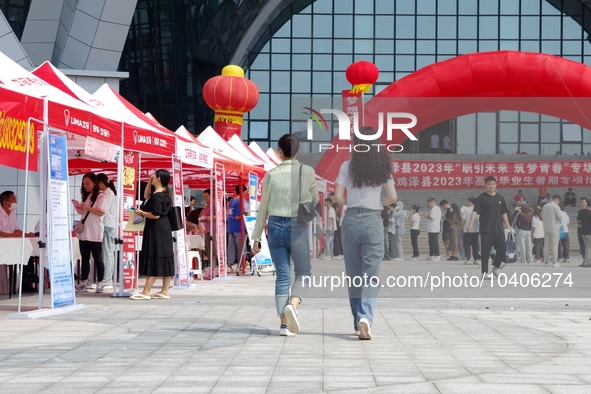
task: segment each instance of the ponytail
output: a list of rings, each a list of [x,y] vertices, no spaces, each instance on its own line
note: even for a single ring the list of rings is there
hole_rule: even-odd
[[[165,199],[170,209],[171,206],[172,208],[172,202],[170,196],[170,191],[168,187],[166,186],[164,189],[163,193],[165,197]]]
[[[103,184],[113,191],[114,195],[117,195],[117,191],[113,182],[107,175],[103,173],[99,173],[97,176],[98,182],[104,183]]]

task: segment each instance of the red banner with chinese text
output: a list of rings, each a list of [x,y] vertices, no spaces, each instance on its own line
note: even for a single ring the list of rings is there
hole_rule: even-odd
[[[499,162],[484,162],[480,163],[468,162],[398,160],[392,162],[392,171],[397,190],[458,189],[480,188],[485,186],[484,180],[489,176],[494,176],[497,180],[497,187],[515,188],[564,187],[591,186],[591,162],[585,161],[557,161]]]
[[[364,124],[363,109],[363,97],[361,92],[357,93],[351,93],[350,90],[342,90],[342,105],[343,111],[348,115],[351,122],[351,135],[354,133],[352,128],[354,116],[356,112],[359,116],[359,124],[362,125]]]
[[[174,279],[175,286],[187,286],[189,281],[189,276],[187,264],[187,251],[185,235],[185,228],[181,229],[173,232],[176,242],[174,243],[175,253],[175,269],[176,271]],[[172,161],[173,175],[174,201],[174,206],[184,207],[183,198],[183,189],[182,166],[180,158],[175,156]],[[185,223],[184,209],[181,209],[182,223]]]
[[[27,149],[29,157],[29,165],[28,170],[37,172],[38,168],[38,139],[37,132],[43,127],[34,121],[29,122],[29,117],[40,119],[43,113],[43,100],[36,98],[27,96],[8,89],[4,89],[0,88],[1,99],[0,100],[0,165],[4,165],[16,168],[22,170],[26,170]]]
[[[135,207],[135,202],[137,197],[138,177],[138,153],[133,151],[125,151],[124,156],[123,179],[123,218],[124,222],[130,221],[130,207]],[[135,267],[137,267],[136,260],[136,232],[123,231],[123,262],[124,266],[123,275],[124,289],[134,289],[137,287],[136,282]]]

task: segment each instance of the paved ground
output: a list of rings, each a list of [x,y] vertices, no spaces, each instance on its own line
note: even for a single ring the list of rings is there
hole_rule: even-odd
[[[535,299],[513,298],[381,298],[378,303],[371,341],[360,341],[352,335],[352,324],[347,300],[339,297],[307,298],[300,309],[301,333],[295,337],[278,337],[278,324],[272,295],[274,276],[264,273],[261,278],[249,276],[234,277],[229,282],[201,282],[193,289],[171,291],[172,300],[134,301],[111,297],[107,294],[83,293],[77,300],[88,308],[70,314],[30,321],[0,320],[0,392],[9,393],[312,393],[591,393],[591,310],[588,298]],[[420,262],[389,263],[385,270],[393,273],[414,272]],[[16,311],[17,301],[0,298],[0,318]],[[462,267],[458,262],[430,267],[458,273],[470,269],[477,273],[478,267]],[[315,262],[315,272],[333,272],[342,262]],[[542,267],[505,267],[506,272],[545,272]],[[581,262],[575,259],[563,272],[573,272],[578,280],[586,271],[574,267]],[[30,308],[36,305],[37,295],[25,295],[22,303]]]

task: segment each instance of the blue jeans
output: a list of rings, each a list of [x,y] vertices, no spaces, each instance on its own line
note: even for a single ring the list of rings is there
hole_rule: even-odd
[[[393,257],[396,258],[403,258],[403,252],[402,241],[403,233],[402,235],[403,230],[399,227],[397,227],[396,230],[394,248],[395,252]],[[392,250],[392,248],[389,249]]]
[[[362,318],[366,318],[372,326],[373,316],[378,297],[379,281],[378,277],[384,253],[384,241],[383,226],[380,211],[356,208],[350,208],[346,211],[342,226],[342,234],[346,274],[351,280],[349,287],[349,296],[351,309],[354,320],[354,329],[356,329],[358,321]]]
[[[333,257],[334,237],[334,232],[331,230],[325,230],[325,256],[329,257]]]
[[[284,314],[284,309],[288,304],[290,296],[290,286],[291,282],[290,255],[294,263],[295,278],[293,286],[291,290],[291,297],[297,297],[301,300],[305,294],[309,283],[305,283],[301,278],[311,275],[311,267],[309,245],[308,224],[297,223],[296,218],[288,218],[273,216],[269,216],[268,223],[268,243],[272,259],[276,269],[275,297],[277,312],[280,316]]]

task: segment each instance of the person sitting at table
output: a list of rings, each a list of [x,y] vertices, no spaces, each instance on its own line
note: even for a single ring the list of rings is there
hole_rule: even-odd
[[[187,234],[192,235],[199,235],[203,236],[205,232],[205,226],[203,222],[199,221],[199,217],[204,209],[202,208],[198,208],[191,211],[188,215],[186,219],[186,228]]]
[[[203,238],[205,231],[205,226],[203,222],[199,221],[199,217],[204,209],[202,208],[198,208],[191,211],[186,219],[186,227],[187,235],[198,235]],[[203,254],[203,250],[198,249],[201,257],[202,262],[204,257]]]
[[[15,238],[22,237],[23,233],[18,227],[16,218],[17,198],[14,192],[7,190],[0,194],[0,204],[2,208],[0,211],[0,237],[11,238]],[[23,277],[28,276],[34,276],[35,269],[34,264],[34,259],[29,259],[27,265],[23,265]],[[26,293],[35,291],[30,284],[24,284],[22,292]],[[35,233],[26,233],[25,237],[34,237]]]
[[[14,192],[7,190],[0,194],[0,202],[2,209],[0,209],[0,237],[21,237],[23,233],[18,227],[16,218],[17,198]],[[26,237],[35,237],[34,233],[30,232],[25,234]]]

